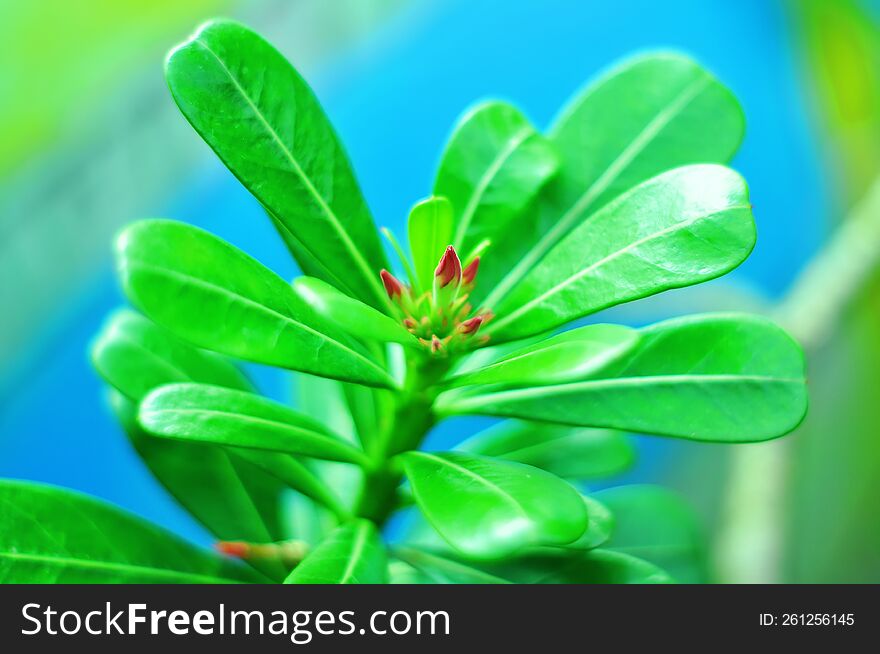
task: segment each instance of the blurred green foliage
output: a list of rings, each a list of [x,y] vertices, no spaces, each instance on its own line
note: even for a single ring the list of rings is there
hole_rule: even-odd
[[[812,404],[810,417],[803,429],[793,437],[789,523],[784,580],[797,582],[880,582],[880,524],[875,517],[880,488],[880,405],[877,401],[880,377],[880,274],[875,273],[839,322],[832,338],[812,351],[810,371]],[[854,0],[795,0],[787,4],[798,31],[809,91],[815,96],[816,131],[827,149],[826,170],[836,184],[837,215],[828,217],[831,224],[861,199],[880,174],[880,27],[865,3]]]
[[[0,175],[7,173],[29,157],[50,146],[60,135],[87,120],[92,107],[138,63],[161,56],[170,40],[180,35],[205,16],[224,11],[233,3],[229,0],[107,0],[40,0],[33,2],[5,2],[0,5],[0,72],[0,94],[4,99],[0,106]]]

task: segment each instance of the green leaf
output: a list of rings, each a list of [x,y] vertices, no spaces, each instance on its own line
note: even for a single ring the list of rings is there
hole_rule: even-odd
[[[447,246],[452,245],[453,208],[448,199],[444,197],[430,197],[418,203],[411,209],[408,220],[408,237],[417,279],[410,281],[421,291],[431,290],[433,284],[434,272]]]
[[[464,563],[421,549],[396,545],[393,549],[393,555],[424,575],[418,583],[453,584],[506,584],[510,582]]]
[[[585,551],[570,551],[557,553],[533,554],[511,560],[495,566],[487,566],[487,572],[509,579],[515,583],[536,584],[657,584],[672,583],[673,579],[664,571],[652,563],[624,553],[598,549]]]
[[[490,101],[472,108],[460,119],[443,153],[434,186],[434,193],[449,198],[455,211],[454,236],[449,240],[466,259],[478,244],[487,239],[494,241],[526,207],[556,170],[557,157],[549,142],[539,134],[517,108],[501,101]]]
[[[615,199],[568,234],[522,277],[515,288],[495,309],[499,317],[484,330],[496,340],[517,339],[546,331],[605,308],[668,290],[707,281],[731,270],[747,258],[755,244],[756,233],[745,182],[738,174],[723,166],[707,164],[683,167],[666,172],[641,184]]]
[[[560,158],[560,168],[532,222],[522,225],[501,247],[516,264],[500,279],[491,279],[493,290],[484,305],[496,307],[568,232],[582,223],[614,197],[642,182],[671,168],[694,163],[727,163],[736,152],[744,134],[744,115],[735,97],[709,73],[689,58],[675,53],[651,53],[627,60],[590,84],[570,102],[551,128],[549,137]]]
[[[594,497],[608,507],[616,517],[613,533],[605,548],[640,557],[657,565],[668,571],[677,581],[684,583],[704,583],[708,581],[706,540],[693,509],[677,494],[663,487],[646,485],[630,485],[617,487],[596,492]]]
[[[726,442],[751,442],[771,439],[788,433],[800,423],[807,409],[803,354],[799,346],[784,331],[766,319],[746,315],[720,314],[684,317],[663,322],[643,329],[640,342],[631,354],[587,380],[565,384],[462,395],[454,392],[441,395],[434,406],[441,414],[476,413],[592,427],[602,427],[699,440]]]
[[[615,527],[615,518],[611,510],[601,502],[592,497],[581,496],[586,506],[589,520],[587,529],[576,541],[562,546],[567,549],[584,550],[590,550],[606,544],[610,538]]]
[[[183,342],[147,319],[131,311],[122,309],[115,312],[107,320],[92,347],[91,354],[93,365],[106,381],[131,400],[138,401],[151,390],[161,385],[175,382],[196,381],[243,390],[251,390],[251,385],[239,369],[230,361],[211,352],[197,349]]]
[[[365,464],[366,458],[363,452],[309,417],[274,401],[248,393],[202,384],[170,384],[153,391],[140,403],[138,421],[149,433],[161,437],[251,449],[275,451],[340,461]]]
[[[602,479],[622,472],[631,466],[635,458],[635,449],[625,434],[614,430],[571,427],[522,421],[509,420],[475,435],[457,446],[456,450],[515,461],[541,468],[563,478],[582,480]]]
[[[224,583],[262,580],[253,571],[196,548],[165,531],[113,506],[75,492],[41,484],[0,479],[0,583]]]
[[[341,518],[347,517],[347,511],[325,482],[321,479],[304,464],[292,457],[274,452],[253,451],[241,448],[233,449],[234,456],[242,459],[266,472],[289,487],[318,502],[329,509],[337,516]]]
[[[546,472],[533,467],[469,454],[409,452],[401,456],[405,473],[412,486],[416,502],[428,520],[446,541],[467,556],[483,559],[503,557],[524,547],[536,545],[561,545],[572,542],[583,534],[587,526],[587,511],[578,493],[566,482]]]
[[[110,392],[110,403],[125,432],[138,454],[163,486],[198,520],[220,539],[265,542],[283,539],[287,536],[279,521],[279,498],[284,486],[248,464],[230,460],[227,450],[149,437],[136,422],[136,403],[152,389],[163,384],[181,381],[195,381],[249,390],[250,385],[236,366],[221,356],[194,348],[143,317],[128,310],[119,310],[107,321],[92,348],[92,359],[97,371],[116,389]],[[263,571],[274,576],[285,571]]]
[[[204,25],[188,40],[171,52],[166,63],[166,76],[172,95],[182,113],[242,184],[266,207],[281,235],[307,274],[318,276],[375,307],[387,307],[387,298],[377,277],[380,269],[387,266],[378,236],[344,150],[312,90],[285,58],[260,36],[240,24],[226,20],[215,20]]]
[[[484,367],[454,376],[450,381],[455,385],[498,384],[525,384],[536,385],[558,383],[580,379],[607,365],[628,351],[638,341],[638,331],[624,326],[608,324],[596,324],[574,329],[519,349]]]
[[[358,338],[382,342],[392,342],[419,347],[418,339],[407,331],[400,322],[364,303],[345,294],[329,284],[317,278],[309,277],[300,277],[294,280],[292,287],[295,293],[318,314],[329,320],[339,328],[349,334]]]
[[[119,272],[126,293],[133,303],[155,322],[196,345],[248,360],[371,385],[394,387],[395,383],[385,371],[371,360],[346,336],[341,334],[301,299],[284,280],[238,249],[203,230],[177,222],[162,220],[149,220],[135,223],[124,230],[116,243]]]
[[[183,442],[174,442],[149,436],[137,423],[137,405],[116,391],[111,391],[110,402],[116,416],[136,451],[157,478],[179,502],[215,535],[222,540],[245,540],[253,542],[268,542],[285,539],[287,535],[279,521],[279,502],[284,486],[254,467],[239,461],[223,448]]]
[[[285,582],[293,584],[380,584],[387,583],[387,557],[384,546],[374,525],[366,520],[358,520],[342,526],[330,534],[326,540],[319,545],[294,569]]]

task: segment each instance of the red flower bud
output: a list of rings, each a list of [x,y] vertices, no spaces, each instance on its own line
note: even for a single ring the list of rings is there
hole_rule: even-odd
[[[400,297],[404,291],[402,283],[386,270],[382,269],[380,272],[380,276],[382,280],[385,289],[389,297],[393,300]]]
[[[462,271],[460,259],[455,251],[454,247],[450,245],[446,249],[434,273],[440,288],[445,287],[453,282],[457,287],[460,283],[462,278]]]
[[[466,335],[476,332],[484,321],[484,317],[479,315],[462,322],[458,328],[461,333]]]
[[[250,551],[250,547],[248,543],[237,541],[220,541],[215,544],[215,548],[220,552],[229,556],[237,558],[246,558]]]
[[[476,276],[479,267],[480,257],[476,257],[463,269],[462,278],[464,284],[472,284]]]

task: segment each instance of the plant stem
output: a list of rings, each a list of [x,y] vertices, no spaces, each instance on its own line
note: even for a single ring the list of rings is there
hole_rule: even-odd
[[[396,491],[402,479],[402,473],[393,461],[393,457],[403,452],[417,448],[436,421],[432,406],[436,391],[432,388],[449,369],[450,361],[424,355],[409,360],[404,390],[396,404],[394,416],[389,428],[380,438],[376,446],[373,459],[374,467],[366,471],[360,494],[355,509],[355,515],[371,520],[380,527],[387,521],[396,506]]]

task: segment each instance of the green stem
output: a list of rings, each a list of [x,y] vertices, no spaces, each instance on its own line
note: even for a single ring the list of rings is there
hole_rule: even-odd
[[[382,434],[373,452],[373,467],[366,470],[360,494],[355,509],[355,515],[371,520],[380,527],[387,521],[397,504],[396,490],[402,480],[402,473],[392,460],[397,454],[417,448],[434,424],[436,419],[432,407],[436,392],[433,388],[449,369],[450,361],[424,356],[409,362],[404,390],[396,405],[393,419],[388,430]]]

